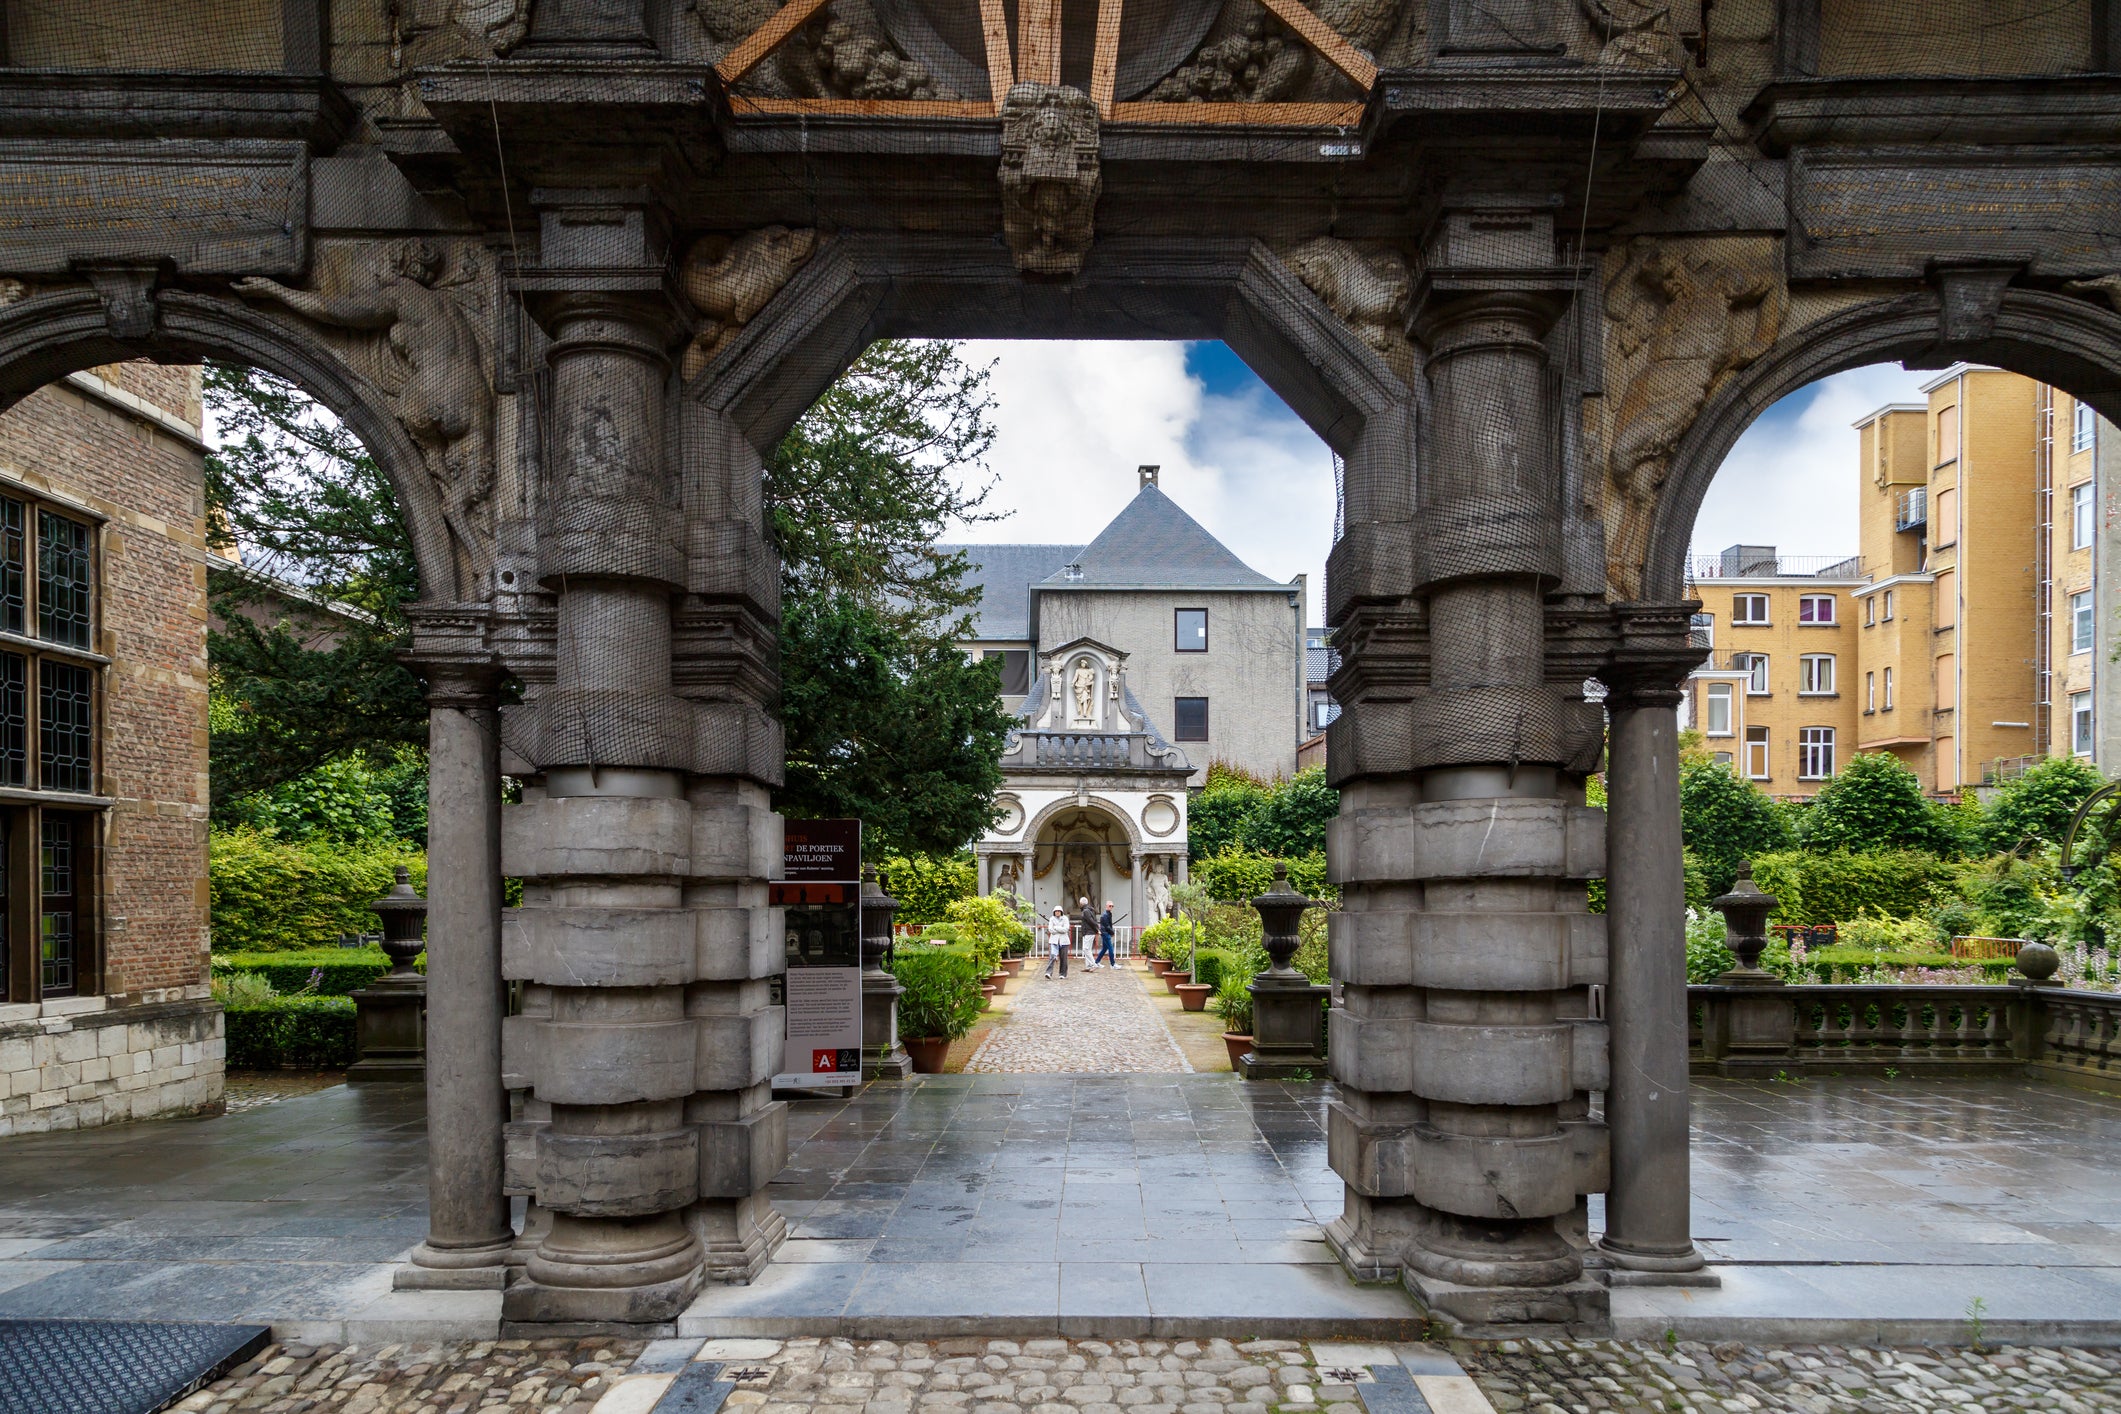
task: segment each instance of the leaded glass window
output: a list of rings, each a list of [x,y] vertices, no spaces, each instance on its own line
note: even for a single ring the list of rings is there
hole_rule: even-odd
[[[38,636],[49,642],[83,648],[90,646],[92,628],[90,532],[88,526],[40,508],[38,515],[39,566],[38,573]]]
[[[44,659],[39,664],[39,783],[43,789],[87,794],[93,791],[93,675],[88,668]]]
[[[20,501],[0,497],[0,630],[18,634],[26,633],[27,616],[26,505]]]
[[[47,816],[42,821],[40,930],[42,991],[47,995],[72,993],[77,986],[78,958],[76,887],[75,829],[73,820],[64,816]]]
[[[0,785],[18,787],[28,786],[28,732],[27,659],[21,654],[0,652]]]

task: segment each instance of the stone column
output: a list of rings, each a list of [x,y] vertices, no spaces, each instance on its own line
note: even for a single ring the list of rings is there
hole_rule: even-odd
[[[781,832],[764,794],[780,749],[753,682],[733,701],[728,676],[674,673],[678,602],[688,586],[682,482],[670,437],[671,348],[679,334],[657,214],[642,192],[539,192],[542,266],[521,280],[532,311],[551,336],[546,495],[539,526],[538,579],[558,600],[554,675],[510,713],[511,743],[542,775],[503,822],[508,871],[525,879],[524,903],[507,928],[507,973],[542,989],[541,1011],[514,1019],[510,1071],[524,1074],[551,1117],[536,1133],[535,1200],[553,1218],[503,1302],[510,1323],[669,1323],[711,1275],[749,1277],[783,1234],[762,1193],[785,1148],[784,1112],[769,1099],[782,1028],[765,979],[779,958],[762,882],[778,868]]]
[[[1611,1074],[1604,1105],[1613,1150],[1602,1247],[1618,1284],[1679,1281],[1701,1285],[1704,1260],[1690,1238],[1688,1035],[1684,879],[1678,772],[1677,712],[1685,675],[1702,655],[1685,647],[1685,629],[1694,604],[1663,608],[1661,624],[1669,651],[1650,659],[1637,652],[1605,674],[1609,728],[1607,914],[1609,953],[1605,1011],[1611,1046]],[[1659,626],[1661,616],[1621,607],[1623,644],[1641,628]]]
[[[398,1288],[501,1288],[513,1233],[509,1201],[503,1191],[503,1132],[508,1106],[502,1079],[501,879],[498,672],[485,664],[426,663],[425,667],[430,711],[428,937],[426,1065],[430,1232],[395,1278]]]
[[[1561,490],[1555,397],[1543,338],[1566,299],[1557,286],[1551,220],[1543,211],[1446,213],[1432,239],[1417,303],[1432,409],[1426,458],[1413,476],[1419,534],[1403,542],[1409,562],[1373,561],[1337,636],[1352,697],[1328,762],[1344,792],[1328,851],[1345,902],[1331,923],[1334,966],[1345,995],[1330,1019],[1330,1065],[1343,1090],[1329,1117],[1329,1159],[1348,1185],[1346,1208],[1328,1235],[1357,1274],[1399,1277],[1442,1321],[1466,1332],[1603,1329],[1606,1298],[1561,1230],[1583,1194],[1605,1187],[1605,1131],[1585,1118],[1590,1090],[1603,1088],[1603,1036],[1576,1015],[1582,982],[1601,980],[1597,921],[1587,915],[1585,881],[1602,871],[1602,813],[1584,807],[1583,776],[1597,764],[1601,722],[1576,685],[1549,680],[1544,597],[1561,573]]]

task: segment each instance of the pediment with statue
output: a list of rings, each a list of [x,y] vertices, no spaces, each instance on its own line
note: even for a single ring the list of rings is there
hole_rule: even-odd
[[[1127,684],[1126,652],[1084,636],[1040,654],[1031,691],[1020,710],[1003,757],[1004,771],[1030,770],[1188,772],[1193,768],[1182,750],[1168,740]]]

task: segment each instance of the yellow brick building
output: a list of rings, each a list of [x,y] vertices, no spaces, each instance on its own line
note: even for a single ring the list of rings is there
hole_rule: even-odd
[[[2045,754],[2074,754],[2101,763],[2101,693],[2113,691],[2114,606],[2097,570],[2109,518],[2096,471],[2100,438],[2114,431],[2063,392],[2000,370],[1961,365],[1924,385],[1924,402],[1886,405],[1858,422],[1859,554],[1836,562],[1778,557],[1773,547],[1737,546],[1696,563],[1692,595],[1704,601],[1696,632],[1714,654],[1691,684],[1687,716],[1718,754],[1775,796],[1809,796],[1856,752],[1887,751],[1901,758],[1936,795],[2003,780]]]

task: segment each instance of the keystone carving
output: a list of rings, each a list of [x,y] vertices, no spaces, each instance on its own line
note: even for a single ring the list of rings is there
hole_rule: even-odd
[[[1613,591],[1625,597],[1635,594],[1659,491],[1669,475],[1674,450],[1713,393],[1731,374],[1760,358],[1780,334],[1788,306],[1779,236],[1732,236],[1683,241],[1641,238],[1608,257],[1604,307],[1609,324],[1603,428],[1608,575]],[[1587,414],[1587,430],[1598,419]]]
[[[1643,0],[1578,0],[1578,5],[1594,35],[1603,43],[1598,62],[1623,66],[1667,68],[1675,67],[1669,5],[1654,7]]]
[[[0,277],[0,310],[29,298],[30,287],[22,280],[11,277]]]
[[[1079,274],[1094,233],[1094,209],[1101,190],[1098,113],[1093,99],[1074,88],[1024,83],[1011,87],[1003,103],[1000,176],[1005,235],[1018,268],[1026,273],[1063,276]]]
[[[275,302],[323,327],[383,336],[379,343],[389,351],[375,379],[390,397],[395,415],[422,453],[445,520],[476,585],[483,585],[492,553],[491,495],[495,477],[494,389],[488,357],[457,292],[467,287],[474,302],[482,273],[475,253],[465,251],[448,279],[446,254],[436,245],[416,237],[385,248],[346,276],[347,289],[300,290],[258,276],[236,280],[231,289],[243,297]]]
[[[707,235],[694,242],[679,271],[680,286],[703,322],[681,361],[681,376],[688,381],[698,375],[787,283],[816,250],[817,234],[813,229],[792,230],[778,224],[737,236]]]
[[[2090,298],[2103,299],[2117,313],[2121,313],[2121,273],[2114,273],[2087,280],[2071,280],[2066,283],[2066,289]]]
[[[1367,251],[1348,241],[1322,235],[1289,250],[1281,257],[1290,270],[1368,345],[1375,349],[1402,381],[1412,383],[1416,357],[1406,334],[1412,280],[1403,258],[1394,251]]]

